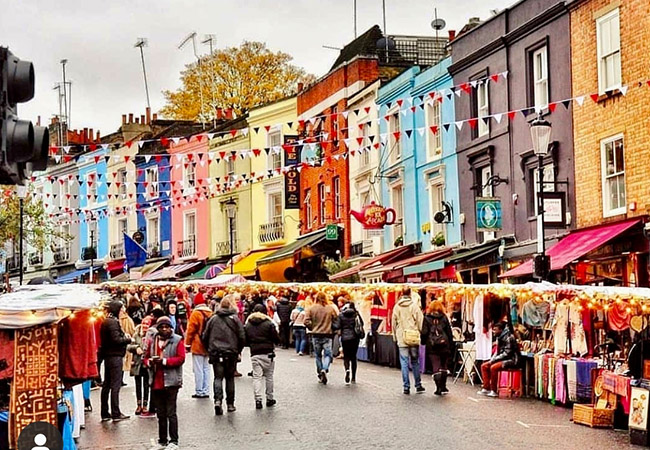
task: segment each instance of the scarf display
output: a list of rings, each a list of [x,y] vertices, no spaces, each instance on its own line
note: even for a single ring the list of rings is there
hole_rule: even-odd
[[[557,401],[563,404],[567,404],[567,396],[565,378],[565,365],[563,364],[564,360],[557,360],[556,363],[555,379],[556,377],[555,391],[556,401]]]
[[[592,381],[592,370],[597,368],[597,362],[578,360],[576,370],[577,387],[576,392],[577,402],[582,403],[591,403],[593,394]]]
[[[629,329],[632,312],[628,312],[627,309],[628,308],[625,303],[621,302],[622,303],[614,303],[610,309],[607,315],[608,324],[610,328],[615,331],[621,331]]]
[[[91,312],[87,310],[76,313],[64,321],[59,331],[59,375],[62,380],[67,386],[71,386],[89,379],[97,377],[98,373],[94,325],[91,319]]]
[[[548,320],[550,312],[550,303],[546,301],[538,302],[531,300],[523,304],[522,313],[522,322],[526,325],[534,327],[543,327]]]

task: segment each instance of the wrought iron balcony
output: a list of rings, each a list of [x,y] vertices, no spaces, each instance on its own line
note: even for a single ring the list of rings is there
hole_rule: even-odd
[[[158,242],[149,242],[148,244],[147,242],[147,247],[148,257],[151,258],[159,257],[161,256],[161,252],[160,243]]]
[[[29,263],[31,266],[42,265],[43,263],[43,253],[41,252],[31,252],[29,255]]]
[[[121,243],[117,244],[112,244],[110,250],[110,255],[111,259],[118,259],[123,258],[125,254],[124,247],[124,243]]]
[[[70,246],[67,246],[63,245],[65,246],[55,247],[53,250],[53,256],[55,263],[61,263],[66,262],[70,260],[71,252]]]
[[[284,224],[281,220],[277,220],[272,222],[260,225],[258,237],[261,244],[267,244],[274,243],[278,241],[284,240],[285,235],[285,231]]]
[[[230,256],[231,252],[230,245],[230,241],[225,241],[223,242],[217,242],[215,256]],[[233,239],[232,254],[236,254],[239,253],[238,248],[239,246],[238,239]]]
[[[181,241],[178,241],[177,246],[177,253],[180,258],[184,258],[196,256],[196,242],[195,237]]]

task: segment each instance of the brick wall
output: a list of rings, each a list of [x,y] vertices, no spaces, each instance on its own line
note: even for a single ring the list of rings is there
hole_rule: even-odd
[[[572,84],[573,96],[587,94],[583,107],[573,104],[577,218],[577,226],[582,227],[647,214],[650,210],[650,172],[647,167],[650,156],[650,130],[648,121],[650,117],[650,88],[646,84],[639,88],[639,82],[650,79],[650,3],[646,0],[588,0],[571,11],[572,59]],[[597,45],[595,17],[607,7],[616,4],[620,7],[621,59],[622,84],[630,87],[626,96],[616,95],[596,103],[587,95],[598,91]],[[603,213],[600,140],[623,133],[625,158],[625,180],[627,196],[627,206],[636,201],[636,211],[627,210],[627,214],[605,219]]]

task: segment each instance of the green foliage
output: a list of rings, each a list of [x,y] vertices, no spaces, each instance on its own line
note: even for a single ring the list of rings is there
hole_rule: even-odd
[[[338,260],[327,258],[324,263],[325,268],[327,272],[330,276],[352,267],[353,267],[353,264],[346,260],[342,259]],[[337,282],[346,283],[355,283],[359,281],[359,278],[357,274],[337,280]]]

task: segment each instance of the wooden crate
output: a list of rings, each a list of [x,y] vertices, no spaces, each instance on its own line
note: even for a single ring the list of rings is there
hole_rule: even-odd
[[[574,404],[573,407],[573,422],[577,424],[581,424],[589,426],[593,428],[612,428],[614,421],[614,409],[610,408],[600,409],[602,408],[595,408],[594,405]]]

